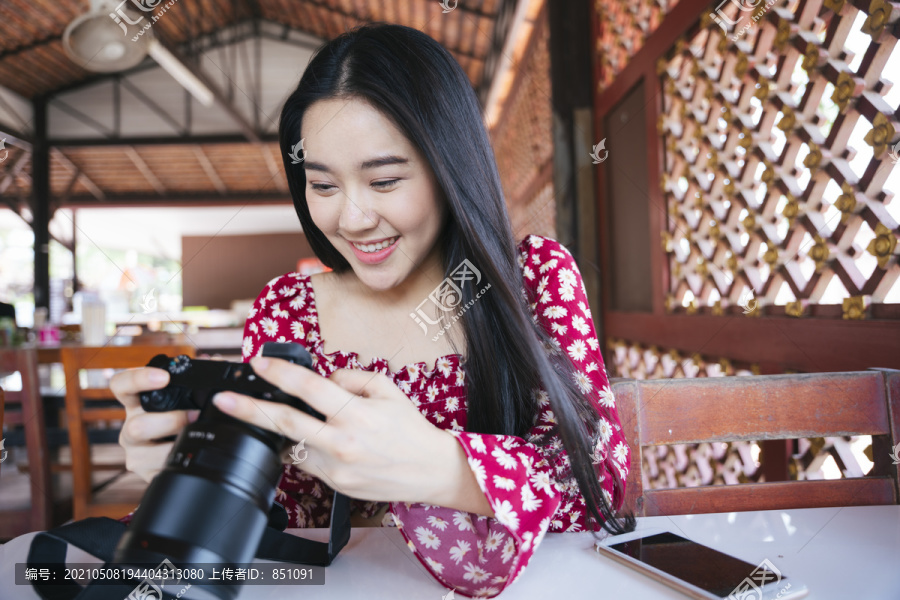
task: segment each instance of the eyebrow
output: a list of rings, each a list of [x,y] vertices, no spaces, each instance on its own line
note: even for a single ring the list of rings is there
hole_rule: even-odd
[[[359,170],[364,170],[391,165],[404,165],[409,163],[409,159],[400,156],[390,155],[363,161],[359,166]],[[312,161],[307,161],[304,163],[306,171],[313,170],[327,173],[331,173],[330,169],[324,164]]]

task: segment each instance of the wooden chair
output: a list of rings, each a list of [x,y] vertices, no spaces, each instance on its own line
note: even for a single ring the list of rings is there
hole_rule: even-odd
[[[155,332],[146,332],[131,338],[131,346],[162,345],[188,345],[188,336],[183,333]]]
[[[6,459],[8,454],[2,441],[3,437],[3,433],[5,405],[5,393],[1,386],[0,388],[0,475],[2,475],[2,462]]]
[[[900,467],[890,459],[891,448],[900,441],[900,371],[875,370],[857,372],[660,380],[612,380],[621,423],[633,454],[626,490],[626,509],[643,516],[861,505],[895,504],[900,496]],[[646,490],[642,489],[641,448],[646,446],[744,440],[773,440],[850,435],[873,435],[873,471],[865,477],[834,480],[786,481]]]
[[[38,362],[36,351],[31,348],[0,348],[0,371],[4,376],[19,372],[22,382],[22,391],[5,391],[4,419],[7,426],[23,425],[30,482],[30,507],[25,510],[0,511],[0,538],[11,538],[28,532],[48,529],[51,524],[53,501],[50,461],[43,407],[40,394],[37,368]]]
[[[88,437],[88,424],[100,421],[117,421],[125,419],[125,409],[121,405],[109,406],[111,400],[116,400],[108,387],[92,387],[82,388],[79,376],[80,370],[107,369],[125,369],[145,366],[153,356],[158,354],[195,356],[194,347],[187,345],[177,345],[171,346],[149,345],[140,346],[74,347],[61,349],[61,357],[66,379],[66,413],[72,457],[73,489],[73,519],[78,520],[92,516],[122,517],[135,508],[135,504],[103,504],[94,501],[92,475],[94,467],[91,461],[90,443]]]

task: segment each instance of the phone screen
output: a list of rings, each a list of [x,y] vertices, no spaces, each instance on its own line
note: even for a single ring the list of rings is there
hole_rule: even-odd
[[[732,594],[743,598],[742,593],[761,587],[764,583],[782,582],[787,579],[777,571],[767,570],[761,573],[762,566],[756,566],[703,545],[671,533],[663,533],[608,546],[615,550],[691,584],[714,595],[725,598]]]

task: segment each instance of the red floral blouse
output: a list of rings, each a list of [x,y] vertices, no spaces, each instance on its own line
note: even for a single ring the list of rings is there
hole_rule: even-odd
[[[492,518],[440,506],[392,502],[381,524],[399,527],[410,549],[440,583],[466,596],[493,597],[518,578],[547,532],[582,531],[587,527],[585,504],[575,484],[559,478],[568,471],[568,459],[554,430],[555,420],[546,391],[540,389],[535,396],[542,410],[527,438],[465,432],[467,414],[465,372],[458,354],[439,357],[431,370],[425,362],[414,363],[394,372],[389,369],[387,359],[377,358],[362,366],[353,352],[323,353],[324,342],[318,327],[316,305],[309,276],[290,273],[269,281],[251,308],[244,330],[243,355],[245,361],[259,354],[265,342],[300,342],[311,353],[316,371],[326,377],[339,368],[385,372],[435,426],[450,431],[462,447],[478,483],[496,515]],[[624,483],[630,464],[630,455],[611,393],[580,272],[570,252],[557,241],[532,234],[520,242],[518,260],[523,276],[523,288],[536,321],[550,333],[558,350],[567,352],[576,366],[575,383],[592,399],[599,418],[598,437],[592,441],[593,459],[603,492],[615,511],[621,508],[625,496],[615,492],[610,474],[614,468]],[[291,527],[328,527],[333,491],[323,482],[292,465],[286,465],[275,496],[288,512]],[[353,500],[353,510],[369,518],[382,510],[384,503]],[[129,523],[133,513],[120,520]]]
[[[359,363],[356,353],[341,351],[325,354],[310,277],[291,272],[269,282],[257,298],[246,321],[243,348],[244,361],[260,353],[263,344],[272,341],[300,342],[312,354],[315,371],[326,377],[339,368],[379,371],[389,376],[432,424],[453,434],[462,447],[478,483],[496,515],[492,518],[438,506],[392,502],[382,524],[399,527],[410,549],[439,582],[467,596],[494,597],[521,574],[546,532],[580,531],[586,528],[586,508],[576,485],[556,480],[568,470],[568,459],[554,431],[555,418],[545,391],[536,393],[541,412],[527,438],[465,432],[467,412],[465,371],[458,354],[438,358],[432,368],[422,361],[392,372],[386,359],[374,358],[367,366]],[[532,234],[520,242],[518,260],[534,319],[548,331],[558,349],[567,352],[576,366],[575,382],[593,401],[599,417],[599,437],[593,441],[593,461],[606,498],[616,510],[622,506],[623,495],[614,492],[610,471],[614,468],[625,481],[631,460],[606,374],[580,272],[570,252],[557,241]],[[286,465],[275,498],[287,509],[291,527],[328,526],[332,490],[323,482],[292,465]],[[356,500],[352,509],[367,517],[377,514],[384,504]]]

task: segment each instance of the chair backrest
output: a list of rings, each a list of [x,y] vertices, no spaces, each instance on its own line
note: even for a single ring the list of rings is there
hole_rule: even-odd
[[[89,376],[87,388],[80,385],[80,370],[115,369],[125,369],[145,366],[156,354],[196,356],[194,347],[185,345],[164,346],[160,345],[141,346],[63,347],[60,352],[66,379],[66,405],[67,423],[72,456],[73,487],[72,494],[73,518],[77,520],[93,516],[108,516],[116,519],[134,509],[134,503],[102,503],[94,500],[92,488],[93,469],[87,424],[91,422],[125,420],[125,410],[121,405],[99,406],[93,401],[114,399],[106,378],[102,378],[102,385],[92,387]]]
[[[3,436],[4,417],[5,411],[5,395],[4,390],[0,386],[0,440]],[[7,451],[2,443],[0,443],[0,468],[2,468],[2,463],[5,459],[7,455]]]
[[[626,508],[644,516],[853,505],[894,504],[900,497],[900,466],[891,461],[891,448],[900,442],[900,371],[876,370],[858,372],[657,380],[613,380],[613,390],[624,432],[633,451],[626,493]],[[642,489],[641,449],[647,446],[745,440],[772,440],[851,435],[873,435],[873,471],[866,477],[835,480],[752,483],[655,490]]]
[[[18,372],[21,378],[21,391],[5,391],[4,421],[7,427],[21,425],[24,430],[30,486],[30,506],[22,511],[1,511],[0,516],[0,537],[13,537],[29,531],[45,530],[51,525],[53,496],[50,461],[43,406],[40,394],[38,371],[38,354],[34,348],[0,348],[0,374],[7,375]],[[19,410],[11,410],[14,406]]]
[[[39,393],[37,371],[38,361],[36,351],[32,348],[0,348],[0,377],[4,377],[18,372],[21,378],[22,391],[6,391],[6,401],[11,404],[20,404],[26,395]]]
[[[67,402],[70,392],[82,400],[114,399],[107,386],[93,386],[89,383],[87,387],[81,387],[79,375],[81,370],[126,369],[146,366],[150,359],[159,354],[173,356],[183,354],[194,357],[196,352],[193,346],[181,344],[171,345],[109,346],[99,347],[79,346],[61,348],[60,355],[65,374]]]
[[[145,332],[140,335],[135,336],[131,338],[131,346],[161,345],[188,345],[188,336],[184,333],[154,332]]]

